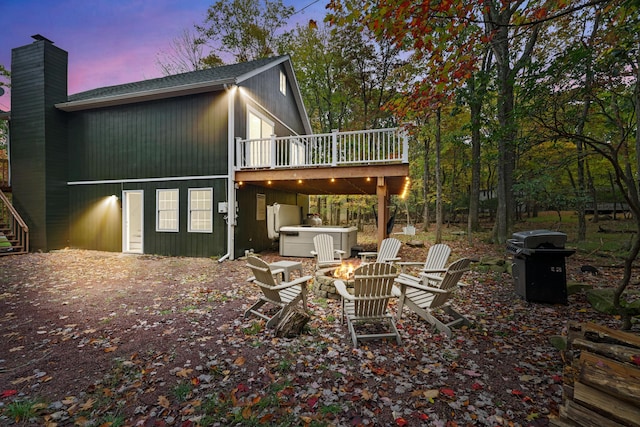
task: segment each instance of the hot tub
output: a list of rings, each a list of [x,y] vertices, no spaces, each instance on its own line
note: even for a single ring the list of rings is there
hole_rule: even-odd
[[[345,258],[349,257],[351,253],[351,248],[357,244],[357,227],[323,226],[316,226],[299,225],[295,226],[284,226],[279,228],[279,250],[281,256],[312,257],[311,251],[314,250],[313,238],[319,234],[327,234],[333,237],[334,248],[345,252]]]

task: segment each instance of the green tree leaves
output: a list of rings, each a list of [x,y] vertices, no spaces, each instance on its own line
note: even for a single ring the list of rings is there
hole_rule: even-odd
[[[277,47],[278,31],[283,28],[294,11],[293,7],[285,6],[281,0],[217,0],[208,10],[205,22],[201,25],[196,27],[201,33],[200,43],[212,43],[214,47],[232,56],[237,63],[266,57],[277,54]]]

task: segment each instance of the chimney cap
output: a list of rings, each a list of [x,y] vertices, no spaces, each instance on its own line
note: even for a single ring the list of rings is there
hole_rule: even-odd
[[[31,36],[34,40],[41,41],[43,41],[48,42],[53,44],[54,42],[39,34],[36,34]]]

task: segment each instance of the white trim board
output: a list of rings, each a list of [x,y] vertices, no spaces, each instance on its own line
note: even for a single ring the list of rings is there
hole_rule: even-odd
[[[67,185],[73,186],[78,185],[105,184],[135,183],[148,182],[182,181],[189,180],[225,179],[229,179],[228,175],[212,175],[208,176],[192,176],[172,177],[150,178],[128,179],[99,180],[89,181],[73,181],[67,182]]]

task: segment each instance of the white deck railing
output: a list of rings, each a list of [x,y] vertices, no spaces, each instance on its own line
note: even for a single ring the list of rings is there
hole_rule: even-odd
[[[243,140],[236,137],[236,170],[257,169],[268,168],[273,169],[327,166],[356,166],[373,164],[396,163],[408,163],[408,139],[406,133],[399,128],[342,132],[336,131],[326,134],[306,135],[279,137],[273,136],[269,138]]]

